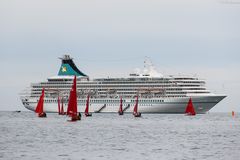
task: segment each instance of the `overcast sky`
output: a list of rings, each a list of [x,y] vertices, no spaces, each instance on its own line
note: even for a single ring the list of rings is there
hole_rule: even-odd
[[[195,75],[206,80],[208,88],[215,93],[224,94],[229,96],[210,111],[222,111],[229,112],[233,110],[240,111],[239,95],[240,87],[240,0],[0,0],[0,49],[1,67],[0,90],[0,110],[24,110],[18,94],[33,82],[46,81],[47,77],[57,75],[60,65],[59,57],[66,53],[70,53],[81,70],[92,78],[109,76],[114,77],[127,76],[130,71],[137,67],[143,67],[144,56],[150,57],[158,70],[164,75],[173,74],[180,74]]]

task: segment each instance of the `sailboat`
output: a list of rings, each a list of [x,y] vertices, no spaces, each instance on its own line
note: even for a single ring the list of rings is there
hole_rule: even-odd
[[[86,117],[91,116],[93,115],[90,113],[89,112],[89,102],[90,96],[88,94],[86,102],[85,115]]]
[[[186,115],[192,116],[196,115],[192,101],[192,99],[190,98],[187,106],[185,112]]]
[[[58,95],[58,114],[61,115],[60,104],[60,99]]]
[[[81,119],[82,118],[78,115],[77,108],[77,93],[76,89],[77,91],[76,86],[76,77],[75,75],[73,82],[72,88],[70,92],[69,100],[68,104],[67,115],[71,117],[71,120],[69,121],[76,121]]]
[[[45,91],[43,87],[42,92],[42,93],[39,99],[37,106],[35,110],[36,113],[38,113],[38,117],[46,117],[46,113],[43,111],[44,101],[44,91]]]
[[[60,115],[65,115],[66,113],[65,114],[64,109],[63,98],[61,98],[61,104]]]
[[[118,113],[119,115],[123,115],[122,100],[122,96],[120,100],[120,105]]]
[[[138,95],[136,98],[136,102],[134,107],[133,114],[135,117],[141,117],[141,113],[139,112],[138,111]]]
[[[235,112],[233,110],[232,112],[232,117],[234,117],[235,116]]]

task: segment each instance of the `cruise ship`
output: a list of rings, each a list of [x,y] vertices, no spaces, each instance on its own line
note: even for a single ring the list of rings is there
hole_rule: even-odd
[[[21,93],[21,100],[25,108],[34,111],[41,94],[42,88],[45,88],[44,108],[45,112],[58,112],[58,99],[60,99],[65,111],[67,110],[69,95],[73,83],[73,79],[76,74],[77,78],[77,86],[78,108],[79,112],[84,112],[86,104],[86,100],[88,95],[90,96],[90,102],[89,111],[97,113],[111,113],[118,112],[120,101],[120,97],[122,97],[122,103],[124,112],[132,113],[135,102],[135,97],[139,96],[138,104],[139,112],[144,113],[164,113],[181,114],[185,113],[186,105],[191,97],[196,113],[199,114],[203,114],[207,112],[227,96],[225,95],[220,95],[210,92],[205,85],[205,81],[194,76],[185,76],[181,75],[175,76],[171,75],[167,76],[158,73],[149,59],[145,60],[143,72],[139,69],[128,75],[130,76],[123,78],[106,78],[90,79],[89,76],[78,69],[70,55],[65,55],[60,58],[62,62],[60,69],[57,76],[49,77],[46,82],[34,83]]]

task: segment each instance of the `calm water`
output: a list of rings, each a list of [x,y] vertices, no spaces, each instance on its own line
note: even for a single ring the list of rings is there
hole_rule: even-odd
[[[134,118],[130,113],[123,116],[119,116],[115,114],[93,114],[93,117],[87,117],[78,122],[67,122],[67,117],[54,114],[48,114],[48,118],[45,119],[37,118],[33,112],[23,112],[19,113],[11,112],[0,112],[0,159],[8,160],[9,159],[63,159],[86,159],[111,159],[115,160],[120,159],[147,159],[151,160],[156,159],[208,159],[213,160],[215,159],[240,160],[240,117],[232,118],[229,113],[224,114],[210,113],[212,114],[199,115],[192,117],[181,115],[165,115],[143,114],[143,118]]]

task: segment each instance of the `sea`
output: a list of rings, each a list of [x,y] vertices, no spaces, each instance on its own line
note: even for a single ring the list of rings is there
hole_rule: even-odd
[[[27,112],[0,112],[0,159],[7,160],[49,160],[118,160],[197,160],[240,160],[240,114],[233,117],[228,113],[211,113],[192,116],[187,116],[180,114],[142,114],[142,117],[137,118],[130,114],[125,114],[122,116],[113,113],[109,114],[96,113],[91,117],[82,117],[82,121],[73,122],[69,122],[67,116],[62,116],[53,113],[47,114],[47,118],[38,118],[35,113],[26,111]]]

